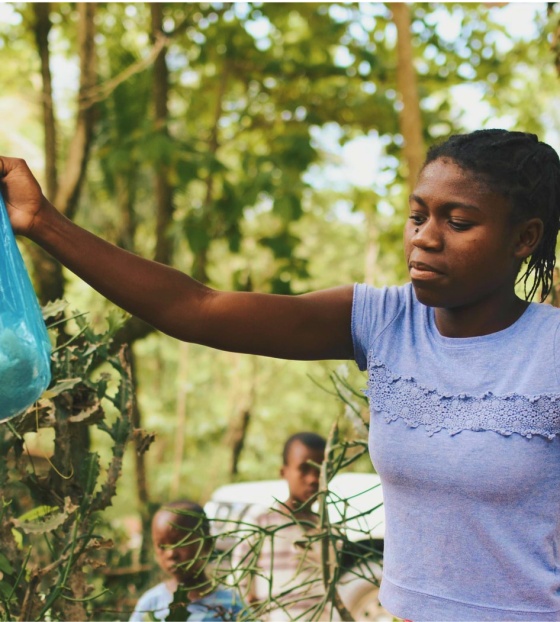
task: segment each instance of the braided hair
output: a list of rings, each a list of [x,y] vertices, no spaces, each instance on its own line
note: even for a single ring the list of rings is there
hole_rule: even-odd
[[[545,143],[539,141],[535,134],[499,129],[490,129],[452,136],[444,142],[433,146],[428,152],[424,166],[439,158],[449,158],[466,171],[476,173],[491,190],[505,196],[511,204],[514,223],[535,217],[540,218],[544,226],[542,239],[528,260],[526,269],[517,282],[523,282],[526,300],[531,300],[540,288],[542,302],[551,291],[556,257],[556,242],[560,224],[560,160],[555,150]]]

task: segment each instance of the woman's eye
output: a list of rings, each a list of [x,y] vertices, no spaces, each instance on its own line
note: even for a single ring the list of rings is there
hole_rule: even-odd
[[[424,222],[424,218],[422,215],[416,214],[410,214],[409,219],[414,223],[412,224],[418,225],[422,224]]]
[[[455,230],[458,231],[465,231],[471,228],[471,223],[460,221],[449,221],[450,226]]]

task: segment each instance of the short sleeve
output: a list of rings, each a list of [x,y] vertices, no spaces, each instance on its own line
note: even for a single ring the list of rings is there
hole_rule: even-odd
[[[385,288],[380,289],[364,284],[354,284],[351,327],[354,350],[354,358],[360,370],[364,371],[367,367],[367,359],[368,353],[373,346],[377,336],[391,324],[405,307],[407,298],[410,298],[410,284],[406,286]]]

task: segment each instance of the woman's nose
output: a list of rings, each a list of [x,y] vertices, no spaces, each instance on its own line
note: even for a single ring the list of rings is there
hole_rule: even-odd
[[[417,247],[427,250],[437,250],[441,249],[443,242],[442,236],[437,222],[433,219],[429,219],[420,225],[415,227],[411,240],[412,244]]]

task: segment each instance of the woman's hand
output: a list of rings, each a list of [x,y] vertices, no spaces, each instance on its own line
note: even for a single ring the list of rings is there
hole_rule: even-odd
[[[32,237],[33,229],[36,223],[38,214],[42,211],[46,211],[52,207],[43,194],[40,186],[23,159],[0,156],[0,185],[10,220],[14,233]]]

